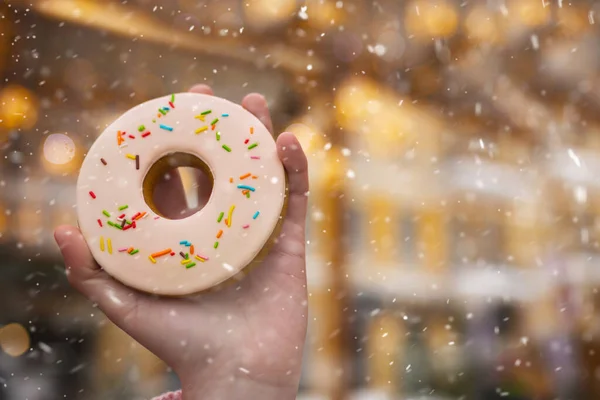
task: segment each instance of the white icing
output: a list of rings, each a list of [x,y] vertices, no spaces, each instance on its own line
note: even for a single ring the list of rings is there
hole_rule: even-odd
[[[77,196],[79,225],[96,261],[111,275],[128,286],[144,291],[166,295],[187,295],[210,288],[236,275],[261,251],[278,223],[284,202],[285,186],[284,169],[278,157],[275,143],[268,131],[258,119],[241,107],[224,99],[200,94],[184,93],[175,95],[174,109],[157,119],[158,108],[169,107],[170,96],[149,101],[129,110],[102,133],[92,147],[82,165],[77,186]],[[183,220],[171,220],[156,216],[145,202],[142,189],[144,177],[152,165],[163,156],[173,152],[183,152],[195,155],[208,165],[215,180],[213,192],[206,206],[199,212]],[[136,227],[123,231],[108,225],[109,220],[120,225],[116,218],[124,212],[129,220],[138,212],[146,212],[147,216],[136,221]],[[202,263],[190,255],[195,267],[186,270],[179,252],[189,253],[191,248],[179,244],[186,239],[195,246],[195,254],[209,259]],[[176,256],[168,255],[156,258],[156,265],[147,257],[170,247]],[[254,187],[250,200],[236,187],[241,184]],[[126,131],[125,148],[117,142],[117,131]],[[220,142],[209,125],[215,118],[219,118],[216,128],[221,134]],[[235,205],[231,227],[225,225],[231,205]],[[127,158],[127,154],[140,155],[140,169],[136,170],[135,160]],[[204,122],[194,117],[207,110],[212,110]],[[132,247],[140,251],[135,256],[118,250]],[[259,179],[239,179],[247,173],[255,174]],[[160,123],[174,128],[172,132],[159,128]],[[208,130],[198,134],[194,132],[205,125]],[[222,222],[216,222],[220,212],[225,212]],[[259,142],[256,148],[248,150],[248,145]],[[219,230],[224,230],[221,239],[215,238]],[[233,150],[229,153],[221,147],[225,144]],[[112,255],[108,250],[108,239],[111,239]],[[127,210],[119,211],[118,206],[128,205]],[[103,210],[110,212],[110,219],[102,214]],[[137,131],[141,124],[147,128],[142,132]],[[142,133],[151,132],[149,136],[142,138]],[[90,191],[94,192],[96,199],[91,198]],[[214,250],[216,240],[220,245]],[[258,210],[260,216],[253,218]],[[103,240],[104,252],[100,249]]]

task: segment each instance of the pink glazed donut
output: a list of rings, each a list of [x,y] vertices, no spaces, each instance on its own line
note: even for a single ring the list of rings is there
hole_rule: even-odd
[[[231,278],[252,262],[269,242],[280,222],[286,195],[286,176],[271,134],[255,116],[238,105],[217,97],[191,93],[182,93],[152,100],[135,107],[120,117],[99,136],[84,160],[77,183],[77,206],[79,226],[95,259],[104,270],[119,281],[133,288],[150,293],[171,296],[184,296],[211,288]],[[204,169],[213,179],[213,191],[205,207],[190,217],[178,220],[167,219],[157,210],[152,201],[153,184],[169,170],[181,166],[193,166]]]

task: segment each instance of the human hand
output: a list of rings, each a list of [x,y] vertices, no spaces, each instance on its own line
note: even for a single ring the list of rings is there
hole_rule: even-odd
[[[296,138],[291,133],[283,133],[277,139],[277,150],[287,172],[289,189],[287,211],[280,234],[266,258],[243,279],[214,291],[183,298],[162,298],[138,292],[119,283],[102,270],[93,258],[80,231],[73,226],[61,226],[55,232],[55,237],[65,260],[67,276],[71,285],[97,304],[109,319],[173,368],[181,380],[184,400],[254,398],[263,400],[276,399],[295,399],[300,377],[303,346],[307,327],[307,297],[305,263],[305,226],[308,186],[307,160]],[[272,132],[272,124],[266,101],[261,95],[252,94],[245,97],[241,105],[255,115]],[[183,196],[173,196],[171,190],[160,190],[170,195],[155,200],[174,213],[180,212],[175,202],[183,201]],[[192,92],[213,95],[209,86],[200,85],[192,88]],[[180,180],[171,180],[165,184],[181,184]]]

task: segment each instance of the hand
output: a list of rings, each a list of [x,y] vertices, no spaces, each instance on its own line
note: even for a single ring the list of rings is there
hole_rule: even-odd
[[[300,377],[303,346],[307,327],[307,298],[305,264],[305,226],[308,186],[307,160],[296,138],[291,133],[283,133],[277,140],[278,152],[287,172],[289,192],[287,212],[280,235],[267,257],[241,281],[224,286],[218,290],[184,298],[160,298],[135,291],[112,279],[94,260],[80,231],[72,226],[58,227],[55,237],[65,260],[68,279],[71,285],[97,304],[109,319],[173,368],[181,379],[184,400],[209,399],[295,399]],[[272,132],[272,124],[266,101],[261,95],[252,94],[243,99],[242,106],[254,114]],[[200,84],[190,91],[212,95],[212,89]],[[163,190],[159,193],[170,193],[171,200],[163,198],[163,205],[173,200],[172,192]],[[176,205],[169,204],[177,214]]]

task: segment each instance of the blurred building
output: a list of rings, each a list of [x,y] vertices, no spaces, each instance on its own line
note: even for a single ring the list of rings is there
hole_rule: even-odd
[[[142,399],[178,385],[169,369],[108,322],[99,311],[69,288],[50,232],[58,224],[75,223],[74,184],[87,147],[121,113],[140,102],[206,82],[218,95],[236,101],[252,90],[267,95],[278,131],[291,130],[299,136],[310,158],[311,178],[308,249],[311,317],[300,397],[304,399],[600,399],[600,300],[598,294],[600,247],[600,98],[599,1],[585,0],[171,0],[34,0],[3,2],[0,23],[0,205],[0,399]]]

